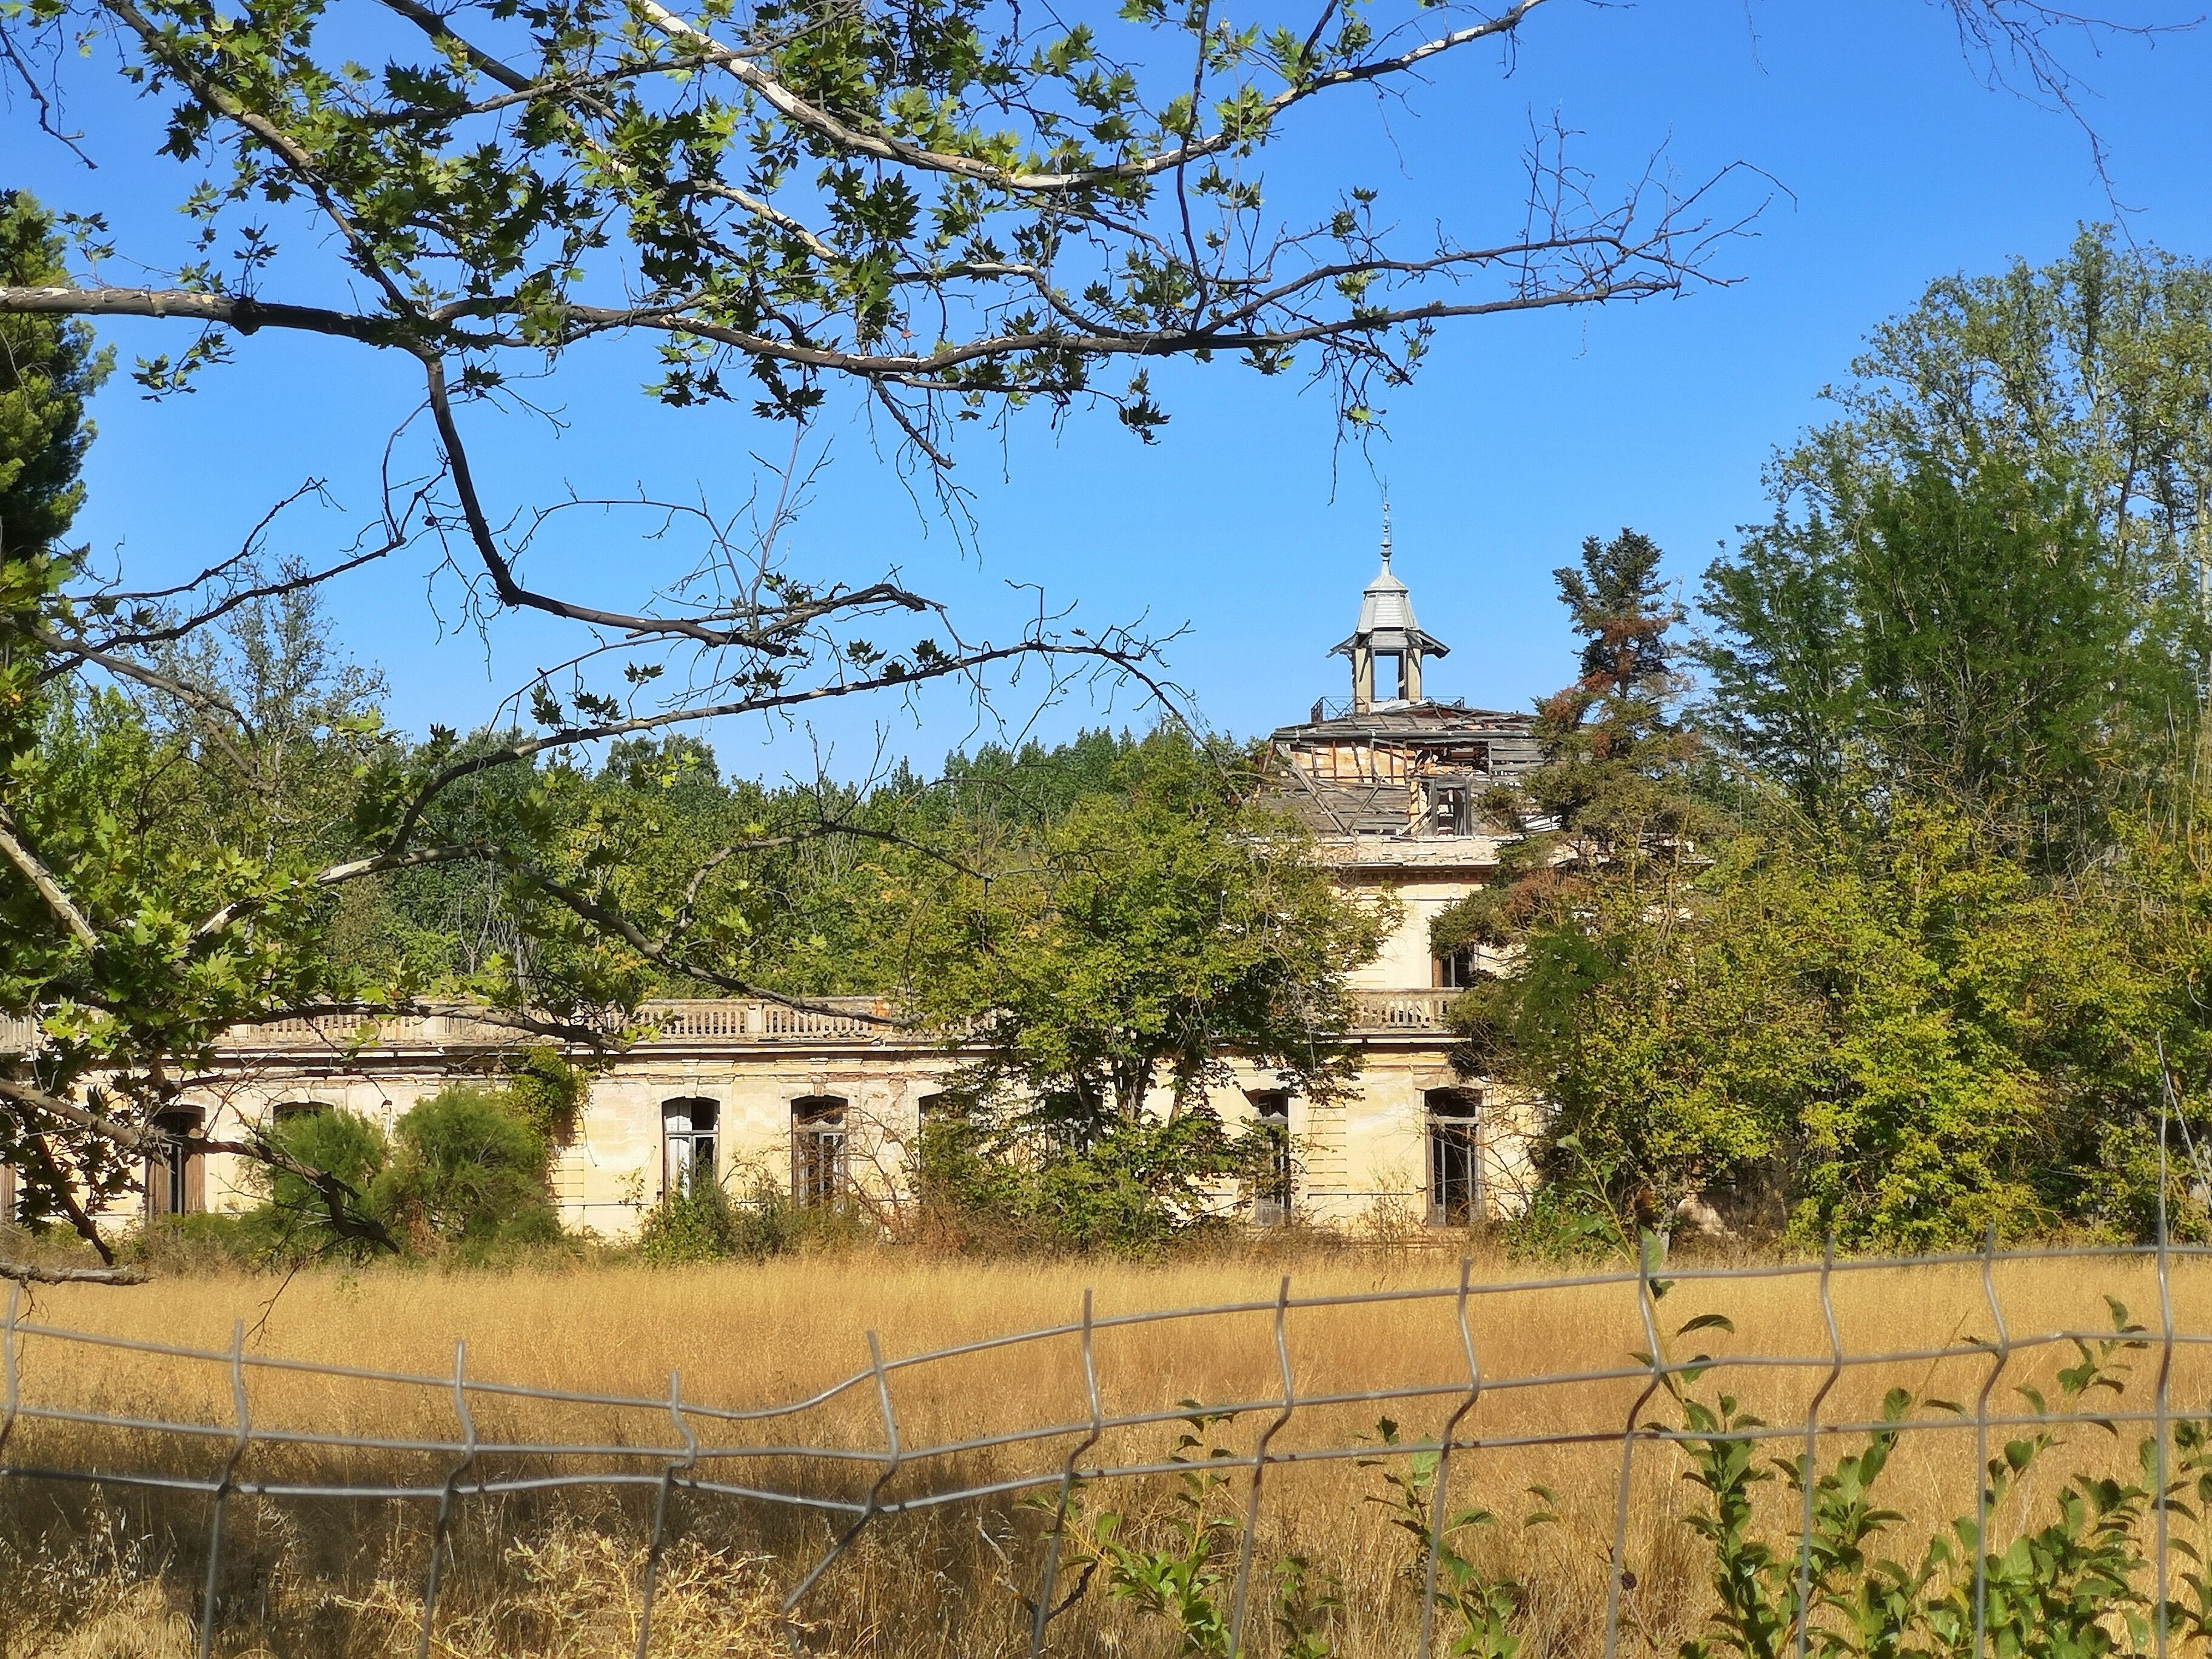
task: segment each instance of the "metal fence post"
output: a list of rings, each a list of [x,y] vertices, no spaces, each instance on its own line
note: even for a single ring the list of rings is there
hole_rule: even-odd
[[[1831,1352],[1831,1366],[1808,1406],[1801,1475],[1801,1540],[1796,1580],[1796,1601],[1794,1642],[1796,1659],[1806,1659],[1811,1613],[1811,1564],[1820,1410],[1842,1371],[1844,1357],[1832,1296],[1832,1281],[1834,1261],[1833,1233],[1826,1236],[1818,1285],[1820,1303]]]
[[[866,1335],[886,1442],[883,1468],[870,1489],[860,1513],[790,1593],[781,1607],[787,1643],[795,1656],[801,1651],[800,1637],[793,1614],[799,1602],[876,1515],[883,1492],[901,1465],[902,1451],[878,1332],[871,1328]]]
[[[1651,1376],[1630,1407],[1620,1442],[1620,1462],[1608,1573],[1604,1650],[1605,1659],[1614,1659],[1617,1646],[1621,1594],[1626,1573],[1626,1535],[1631,1498],[1633,1453],[1641,1412],[1662,1385],[1667,1371],[1656,1326],[1650,1250],[1639,1249],[1638,1285],[1639,1311],[1645,1331]]]
[[[1262,1431],[1257,1442],[1240,1546],[1239,1561],[1230,1626],[1227,1634],[1227,1659],[1236,1659],[1240,1650],[1249,1593],[1250,1570],[1255,1547],[1257,1523],[1268,1448],[1276,1433],[1290,1421],[1297,1405],[1286,1342],[1285,1319],[1291,1280],[1287,1274],[1281,1279],[1273,1316],[1273,1334],[1283,1393],[1280,1411]]]
[[[10,1283],[4,1325],[0,1328],[0,1389],[4,1389],[4,1401],[0,1401],[0,1454],[4,1452],[16,1421],[20,1405],[20,1387],[17,1364],[17,1328],[21,1285]]]
[[[666,1522],[674,1481],[678,1473],[690,1471],[697,1462],[699,1442],[683,1415],[680,1391],[680,1370],[671,1370],[670,1379],[669,1413],[687,1449],[684,1456],[670,1462],[664,1469],[656,1499],[652,1535],[642,1575],[636,1659],[647,1659],[658,1569],[665,1541]]]
[[[447,1540],[453,1507],[460,1478],[471,1468],[477,1455],[477,1435],[472,1415],[467,1401],[465,1378],[465,1339],[456,1341],[453,1389],[456,1411],[463,1434],[463,1455],[449,1473],[440,1497],[434,1523],[425,1585],[423,1612],[417,1647],[418,1659],[428,1659],[431,1644],[435,1607],[441,1581],[442,1554]]]
[[[1472,1338],[1468,1313],[1471,1257],[1462,1257],[1456,1309],[1458,1331],[1468,1371],[1468,1390],[1443,1425],[1434,1472],[1429,1540],[1424,1574],[1418,1659],[1428,1659],[1432,1652],[1434,1617],[1440,1560],[1447,1516],[1447,1492],[1455,1439],[1462,1422],[1474,1410],[1482,1389],[1482,1376]]]
[[[1081,1346],[1090,1425],[1086,1436],[1070,1450],[1065,1461],[1051,1529],[1048,1536],[1046,1562],[1032,1613],[1030,1659],[1040,1659],[1049,1620],[1053,1615],[1052,1603],[1063,1536],[1072,1501],[1079,1458],[1097,1444],[1103,1434],[1103,1415],[1094,1357],[1093,1289],[1087,1286],[1084,1291]]]
[[[197,1651],[199,1659],[210,1659],[217,1614],[225,1506],[236,1470],[251,1438],[249,1407],[243,1374],[243,1320],[234,1321],[230,1371],[238,1431],[212,1496],[208,1555]]]
[[[1990,1395],[2011,1354],[2011,1342],[2000,1300],[1996,1292],[1993,1275],[1996,1230],[1993,1223],[1987,1231],[1981,1265],[1983,1289],[1996,1328],[1992,1364],[1978,1395],[1976,1424],[1976,1478],[1978,1482],[1974,1602],[1974,1632],[1973,1659],[1983,1659],[1986,1638],[1988,1536],[1991,1507],[1988,1449]]]
[[[2175,1337],[2170,1279],[2170,1246],[2167,1223],[2166,1112],[2160,1113],[2160,1182],[2157,1223],[2155,1271],[2160,1307],[2162,1342],[2154,1400],[2155,1560],[2154,1565],[2154,1636],[2156,1659],[2166,1659],[2168,1643],[2170,1499],[2171,1376]]]

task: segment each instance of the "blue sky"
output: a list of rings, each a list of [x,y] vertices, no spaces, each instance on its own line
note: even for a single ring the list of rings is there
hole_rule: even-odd
[[[1571,0],[1535,15],[1510,76],[1494,58],[1449,65],[1401,106],[1350,111],[1283,149],[1271,172],[1324,166],[1336,180],[1376,184],[1401,224],[1441,222],[1473,238],[1511,220],[1528,121],[1558,118],[1586,135],[1581,159],[1606,182],[1638,170],[1658,145],[1685,181],[1743,161],[1782,186],[1748,236],[1721,250],[1714,269],[1735,283],[1623,308],[1475,321],[1444,331],[1419,383],[1390,403],[1388,438],[1361,452],[1337,446],[1327,397],[1224,364],[1154,374],[1173,418],[1158,445],[1142,446],[1104,414],[1030,415],[960,452],[979,529],[969,546],[913,500],[860,422],[840,414],[814,435],[829,460],[788,547],[805,568],[866,579],[892,565],[979,634],[1007,635],[1036,594],[1095,624],[1142,617],[1158,631],[1180,627],[1170,668],[1211,723],[1243,735],[1292,720],[1345,677],[1326,648],[1346,632],[1375,559],[1381,495],[1392,499],[1399,562],[1427,629],[1454,648],[1429,679],[1432,694],[1516,708],[1565,680],[1571,653],[1549,575],[1587,535],[1632,524],[1658,538],[1686,587],[1739,524],[1760,515],[1760,469],[1775,447],[1820,416],[1820,387],[1842,377],[1867,330],[1942,274],[2049,258],[2118,201],[2128,235],[2191,257],[2212,257],[2212,31],[2064,46],[2095,95],[2085,110],[2110,149],[2110,194],[2072,120],[1985,84],[1940,6],[1920,0],[1662,0],[1609,8]],[[274,499],[315,476],[352,512],[368,505],[383,434],[417,395],[401,361],[263,333],[197,395],[152,405],[122,376],[101,396],[82,532],[139,580],[191,569],[228,551]],[[655,371],[647,347],[593,347],[541,391],[562,423],[517,419],[479,430],[477,464],[505,501],[633,491],[738,502],[790,439],[734,410],[666,411],[635,390]],[[392,720],[409,729],[481,720],[533,668],[566,653],[549,629],[501,623],[489,641],[441,627],[429,553],[348,583],[332,613],[343,643],[389,676]],[[125,244],[173,253],[177,171],[154,157],[149,112],[87,76],[71,114],[94,135],[94,174],[38,136],[21,102],[0,112],[0,182],[27,185],[56,207],[105,210]],[[959,698],[938,695],[911,713],[882,702],[825,718],[819,743],[841,774],[864,769],[878,743],[927,764],[976,729]],[[610,520],[547,555],[532,575],[621,592],[672,555]],[[755,725],[712,733],[727,769],[775,776],[813,768],[808,734]],[[1103,719],[1146,719],[1129,695],[1042,710],[1018,687],[1001,708],[1048,737]],[[349,533],[341,514],[301,514],[283,545],[316,557]],[[124,355],[177,347],[177,337],[126,324],[111,332]],[[2114,15],[2172,20],[2179,8],[2142,3]]]

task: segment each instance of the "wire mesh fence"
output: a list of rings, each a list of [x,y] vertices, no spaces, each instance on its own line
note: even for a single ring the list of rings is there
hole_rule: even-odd
[[[2202,1567],[2175,1521],[2197,1522],[2212,1476],[2201,1431],[2212,1386],[2212,1250],[2190,1246],[1998,1252],[1637,1268],[1488,1283],[1463,1261],[1455,1280],[1427,1286],[1302,1296],[1286,1276],[1273,1297],[1164,1310],[1098,1313],[1091,1295],[1065,1323],[899,1355],[868,1334],[866,1363],[828,1386],[769,1404],[710,1398],[672,1372],[658,1395],[552,1389],[477,1375],[461,1341],[446,1373],[329,1364],[255,1352],[241,1323],[226,1350],[159,1342],[50,1322],[11,1287],[0,1338],[0,1493],[58,1486],[165,1494],[206,1504],[193,1636],[206,1656],[223,1624],[224,1560],[234,1506],[243,1498],[400,1506],[427,1518],[417,1651],[428,1654],[466,1506],[524,1493],[628,1492],[643,1527],[635,1651],[652,1650],[656,1573],[678,1516],[720,1510],[811,1519],[811,1548],[787,1559],[780,1608],[794,1643],[824,1582],[873,1530],[960,1505],[1025,1504],[1034,1522],[1018,1593],[1032,1656],[1057,1642],[1076,1560],[1087,1583],[1117,1489],[1200,1478],[1218,1584],[1218,1651],[1232,1657],[1267,1644],[1267,1514],[1279,1484],[1329,1467],[1392,1469],[1414,1540],[1413,1653],[1437,1651],[1440,1604],[1463,1613],[1468,1560],[1454,1540],[1462,1504],[1500,1501],[1484,1470],[1534,1452],[1582,1457],[1589,1470],[1603,1607],[1589,1608],[1593,1651],[1656,1644],[1633,1624],[1635,1510],[1668,1474],[1687,1474],[1715,1528],[1755,1479],[1744,1460],[1768,1453],[1785,1513],[1763,1570],[1774,1585],[1765,1651],[1802,1658],[1847,1614],[1836,1594],[1838,1463],[1855,1449],[1924,1441],[1971,1480],[1972,1530],[1957,1522],[1954,1653],[1990,1654],[2014,1568],[1990,1531],[2012,1467],[2069,1425],[2141,1437],[2142,1547],[2130,1558],[2142,1651],[2206,1635],[2174,1591]],[[1625,1336],[1615,1358],[1546,1368],[1528,1361],[1545,1307]],[[1243,1358],[1217,1397],[1176,1394],[1165,1353],[1227,1334]],[[1931,1339],[1885,1343],[1929,1285],[1972,1284],[1975,1319]],[[2004,1281],[2023,1268],[2073,1289],[2094,1316],[2053,1317],[2047,1294],[2024,1323]],[[1785,1330],[1742,1330],[1724,1310],[1760,1284],[1797,1298]],[[81,1378],[140,1379],[128,1410]],[[967,1401],[966,1426],[948,1431],[944,1399]],[[1530,1483],[1539,1510],[1566,1507],[1546,1486]],[[1737,1401],[1755,1392],[1773,1408],[1754,1416]]]

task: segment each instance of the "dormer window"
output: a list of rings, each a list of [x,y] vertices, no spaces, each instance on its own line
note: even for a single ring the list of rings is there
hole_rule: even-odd
[[[1437,837],[1461,837],[1472,833],[1471,805],[1468,789],[1464,784],[1437,786],[1432,791],[1431,798],[1430,833]]]

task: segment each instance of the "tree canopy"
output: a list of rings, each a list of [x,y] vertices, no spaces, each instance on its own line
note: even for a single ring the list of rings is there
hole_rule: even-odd
[[[1624,1224],[1671,1225],[1683,1200],[1703,1196],[1742,1224],[1856,1243],[1936,1248],[2001,1231],[2121,1237],[2212,1230],[2198,1198],[2212,1042],[2203,1000],[2212,907],[2203,836],[2207,533],[2200,459],[2212,434],[2212,287],[2206,267],[2088,234],[2051,266],[1936,283],[1914,311],[1877,329],[1832,421],[1778,454],[1772,514],[1707,571],[1702,600],[1711,632],[1687,641],[1656,584],[1630,610],[1709,673],[1693,708],[1659,693],[1615,740],[1604,720],[1546,726],[1546,758],[1505,809],[1559,815],[1517,849],[1502,882],[1438,921],[1440,945],[1471,939],[1511,947],[1455,1010],[1469,1060],[1553,1102],[1543,1208],[1599,1202]],[[1562,586],[1584,637],[1602,570]],[[1576,836],[1609,802],[1636,833]],[[1579,684],[1546,708],[1598,708]],[[1591,746],[1628,757],[1610,774],[1589,765]]]

